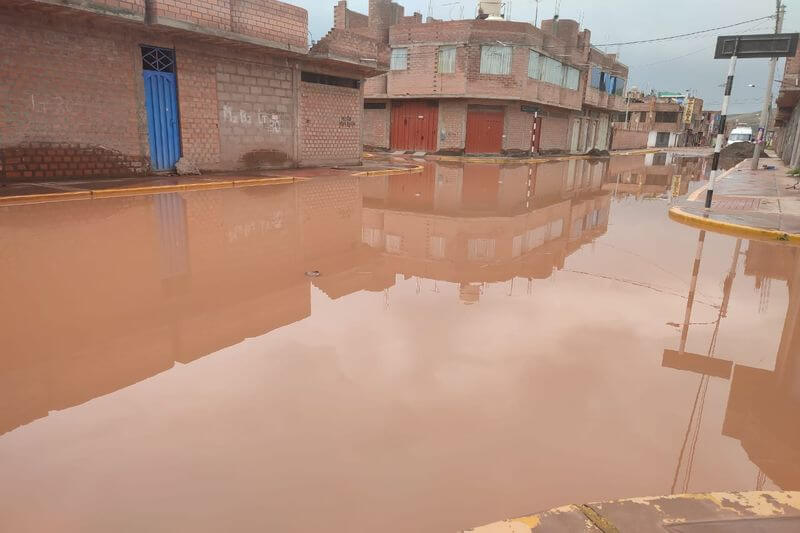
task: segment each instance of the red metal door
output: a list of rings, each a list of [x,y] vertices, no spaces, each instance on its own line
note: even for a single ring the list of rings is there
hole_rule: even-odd
[[[468,109],[467,126],[466,153],[485,153],[489,154],[501,152],[503,143],[504,121],[504,112],[500,110],[476,109]]]
[[[395,102],[392,107],[391,136],[391,147],[395,150],[406,150],[435,151],[437,147],[438,123],[438,101],[429,102],[409,101],[407,102]]]

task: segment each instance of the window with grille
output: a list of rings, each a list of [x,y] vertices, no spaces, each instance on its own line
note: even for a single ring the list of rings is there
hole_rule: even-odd
[[[148,46],[141,46],[142,60],[142,69],[148,71],[166,72],[175,73],[175,54],[174,50]]]
[[[402,70],[407,70],[408,66],[408,48],[394,48],[391,53],[391,57],[390,68],[395,71]]]
[[[512,47],[508,46],[481,46],[481,56],[480,73],[494,75],[509,75],[511,71]]]
[[[389,253],[399,254],[402,250],[402,237],[397,235],[385,234],[385,250]]]
[[[365,102],[363,107],[367,110],[383,110],[387,108],[387,104],[384,102]]]
[[[531,50],[530,52],[528,70],[528,77],[532,79],[541,79],[541,56],[537,51]]]
[[[441,47],[439,50],[439,55],[438,70],[440,74],[444,74],[455,73],[456,59],[456,47]]]

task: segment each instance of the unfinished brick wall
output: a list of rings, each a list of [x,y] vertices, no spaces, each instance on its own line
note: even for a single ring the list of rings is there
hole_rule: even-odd
[[[627,149],[641,149],[647,147],[649,131],[633,131],[613,128],[612,150]]]
[[[520,151],[527,152],[531,151],[532,132],[534,117],[532,113],[521,112],[521,105],[517,103],[511,103],[506,108],[504,149],[508,151]]]
[[[150,0],[150,12],[154,17],[171,19],[208,28],[231,31],[231,3],[237,0],[205,0],[201,2],[197,0]]]
[[[256,168],[290,166],[293,162],[294,110],[292,91],[293,70],[286,67],[240,61],[227,60],[218,62],[216,74],[218,102],[221,165],[227,168]]]
[[[87,25],[16,12],[0,11],[0,42],[4,42],[4,54],[0,60],[0,143],[2,164],[0,179],[15,180],[49,176],[57,178],[136,174],[146,170],[146,161],[142,154],[142,139],[138,112],[142,105],[139,50],[133,37],[124,33],[90,29]]]
[[[543,116],[542,125],[542,136],[540,146],[540,150],[558,150],[565,151],[569,150],[570,131],[571,121],[568,116],[551,115]]]
[[[299,159],[302,164],[320,163],[341,160],[356,162],[360,160],[362,152],[361,130],[362,122],[361,118],[363,106],[360,89],[355,89],[322,84],[301,82],[300,87],[300,136]]]
[[[385,109],[364,109],[363,128],[364,141],[364,147],[389,149],[390,145],[390,108],[391,104],[387,102]]]
[[[231,11],[232,31],[259,38],[305,48],[308,44],[308,11],[299,7],[274,0],[232,0]]]
[[[214,169],[220,165],[220,139],[219,128],[220,116],[218,112],[217,83],[217,60],[212,57],[180,46],[176,51],[180,67],[177,72],[179,92],[180,119],[183,154],[201,169]]]
[[[439,150],[463,150],[465,146],[466,132],[466,121],[467,105],[466,101],[460,101],[440,100],[439,105]]]

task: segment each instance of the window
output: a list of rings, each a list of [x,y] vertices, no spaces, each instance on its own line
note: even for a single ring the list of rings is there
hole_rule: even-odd
[[[175,52],[172,50],[149,46],[142,46],[141,50],[142,58],[143,70],[175,73]]]
[[[551,223],[549,227],[550,233],[550,239],[552,240],[560,238],[563,234],[563,229],[564,223],[563,219],[559,219]]]
[[[541,79],[541,55],[537,52],[531,49],[529,58],[528,77],[532,79]]]
[[[625,88],[626,84],[626,80],[621,78],[616,78],[616,83],[615,87],[614,94],[618,96],[624,96]]]
[[[384,102],[364,102],[364,109],[369,110],[383,110],[387,108],[387,104]]]
[[[576,68],[565,65],[565,81],[564,86],[568,89],[575,90],[579,90],[580,76],[580,71]]]
[[[591,71],[590,84],[592,88],[599,89],[601,88],[602,71],[597,67],[592,67]]]
[[[526,251],[530,251],[542,246],[545,243],[548,226],[541,226],[534,229],[529,230],[526,235],[526,240],[525,247]]]
[[[609,94],[614,94],[616,81],[617,81],[617,78],[613,76],[607,74],[606,77],[606,84],[605,91]]]
[[[429,244],[429,253],[430,257],[440,259],[445,257],[446,243],[446,238],[439,236],[431,236]]]
[[[387,252],[390,253],[399,254],[402,249],[402,237],[395,235],[386,234],[385,239],[386,246],[385,247]]]
[[[674,123],[678,121],[679,116],[679,112],[656,112],[656,117],[655,122],[660,123]]]
[[[301,74],[301,81],[308,83],[311,83],[344,87],[358,89],[360,86],[360,81],[355,79],[326,75],[304,71]]]
[[[562,63],[554,59],[547,57],[545,57],[542,63],[543,76],[542,77],[543,81],[561,86],[563,82],[563,67]]]
[[[511,70],[512,47],[508,46],[481,46],[481,59],[480,74],[503,75],[509,75]]]
[[[382,230],[375,228],[362,227],[362,243],[363,243],[373,248],[379,248],[383,242]]]
[[[522,245],[523,235],[518,235],[513,237],[512,244],[512,258],[517,258],[521,256],[522,252]]]
[[[496,241],[493,239],[468,239],[468,257],[470,261],[489,260],[494,259],[495,253]]]
[[[408,64],[408,48],[392,48],[390,67],[392,71],[403,70],[407,70]]]
[[[440,74],[446,74],[455,73],[456,55],[456,47],[441,47],[439,50],[439,57],[438,70]]]

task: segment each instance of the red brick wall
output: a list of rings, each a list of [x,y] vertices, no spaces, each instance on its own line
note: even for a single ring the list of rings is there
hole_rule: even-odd
[[[647,147],[648,136],[649,132],[645,131],[631,131],[614,128],[613,133],[612,148],[613,150],[626,149],[639,149]]]
[[[459,101],[440,100],[439,107],[439,131],[440,135],[439,146],[439,150],[463,150],[465,146],[466,130],[466,124],[467,102],[458,100]],[[445,138],[442,141],[441,134],[444,133]]]
[[[308,47],[308,11],[299,7],[274,0],[232,0],[232,31],[272,41],[303,47]]]
[[[292,88],[293,70],[287,67],[232,60],[220,60],[216,67],[221,165],[226,168],[256,168],[282,166],[289,166],[293,163],[294,131],[294,116]]]
[[[390,110],[391,104],[387,102],[387,109],[365,109],[363,121],[364,137],[363,142],[366,147],[389,148],[390,144]]]
[[[179,67],[177,71],[178,80],[181,132],[183,155],[202,169],[212,169],[218,167],[220,160],[220,115],[218,111],[217,82],[217,60],[213,57],[196,52],[188,48],[179,47],[176,51]]]
[[[0,146],[3,162],[0,179],[27,179],[48,176],[56,178],[131,174],[143,171],[146,166],[141,147],[146,141],[146,129],[143,138],[139,115],[142,103],[141,61],[134,37],[123,32],[94,30],[85,25],[16,12],[0,11],[0,42],[4,42],[4,53],[0,62]]]
[[[544,116],[542,123],[542,137],[540,146],[540,150],[561,150],[565,151],[569,149],[570,132],[571,120],[566,116]]]
[[[231,31],[231,0],[178,0],[151,0],[151,11],[153,15],[198,25],[204,27]]]
[[[534,114],[522,112],[520,104],[516,103],[511,103],[506,108],[504,149],[510,151],[521,151],[528,152],[531,148],[532,133]]]
[[[152,0],[151,7],[152,12],[156,17],[174,20],[213,29],[233,32],[270,41],[302,47],[306,47],[308,43],[308,14],[305,9],[275,0]]]
[[[360,160],[362,152],[361,132],[363,103],[360,90],[321,84],[300,82],[300,135],[299,158],[302,164],[342,160],[355,161]]]
[[[385,74],[369,78],[364,83],[364,89],[365,97],[376,96],[382,96],[387,94],[387,75]]]

